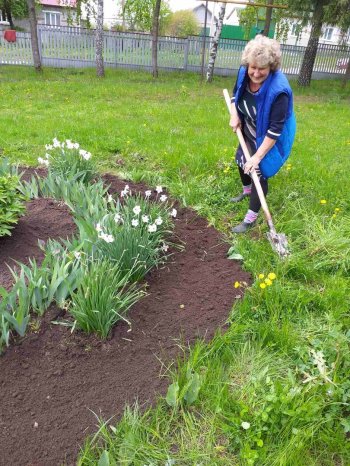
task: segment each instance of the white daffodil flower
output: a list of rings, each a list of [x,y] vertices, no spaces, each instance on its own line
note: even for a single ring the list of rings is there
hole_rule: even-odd
[[[165,202],[167,200],[167,196],[165,195],[161,195],[160,197],[160,201],[163,202]]]
[[[133,212],[135,215],[139,215],[141,211],[141,207],[138,205],[137,205],[133,208]]]
[[[56,148],[60,147],[61,145],[57,138],[54,138],[53,141],[53,147]]]
[[[69,149],[74,149],[74,146],[71,140],[68,139],[64,142],[66,143],[66,147]]]
[[[157,225],[155,224],[151,224],[153,225],[149,225],[148,228],[148,232],[153,233],[151,232],[156,232],[157,230]]]
[[[39,156],[38,161],[39,163],[46,166],[49,166],[49,161],[46,159],[44,159],[40,157]]]
[[[142,222],[145,223],[149,223],[149,216],[147,215],[142,215]]]
[[[104,240],[108,243],[110,243],[114,241],[114,237],[111,235],[106,234],[104,238]]]
[[[114,241],[114,237],[111,235],[107,234],[103,232],[101,232],[98,236],[99,238],[104,240],[104,241],[108,243],[112,243]]]
[[[73,148],[75,149],[79,149],[80,146],[79,143],[73,143]]]
[[[173,208],[170,215],[174,218],[176,218],[177,214],[177,210],[174,208]]]
[[[117,212],[114,216],[114,220],[117,224],[118,223],[122,221],[122,216],[118,213]]]
[[[95,227],[95,228],[98,233],[102,232],[102,228],[100,223],[97,223]]]
[[[165,242],[162,247],[161,246],[162,251],[167,252],[169,248],[169,244],[168,246]]]
[[[73,251],[75,252],[73,253],[75,258],[78,260],[80,260],[81,257],[81,253],[77,251]]]
[[[242,421],[241,426],[244,430],[248,430],[250,427],[250,423],[248,422],[243,422]]]
[[[130,195],[131,193],[129,186],[130,185],[125,185],[124,189],[121,192],[121,197],[124,197]]]
[[[138,219],[132,219],[131,223],[133,227],[137,227],[139,224],[139,223]]]
[[[79,151],[79,155],[86,160],[89,160],[91,157],[91,153],[87,151],[80,149]]]
[[[53,146],[49,144],[46,144],[45,147],[46,150],[52,150],[53,148]]]
[[[156,192],[159,194],[163,192],[163,187],[159,185],[160,186],[156,186]]]
[[[151,190],[146,190],[145,193],[145,198],[147,199],[151,196],[152,192]]]
[[[154,223],[159,226],[162,225],[163,221],[161,217],[158,217],[155,221]]]
[[[107,198],[107,202],[112,203],[113,201],[113,196],[110,194],[108,194]]]

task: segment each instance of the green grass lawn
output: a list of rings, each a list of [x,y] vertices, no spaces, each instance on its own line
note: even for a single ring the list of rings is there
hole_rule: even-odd
[[[98,159],[101,171],[109,170],[134,180],[166,185],[172,194],[195,209],[225,233],[234,250],[244,257],[243,265],[256,280],[231,312],[229,330],[206,345],[200,342],[168,374],[177,397],[159,401],[153,409],[141,414],[136,408],[127,410],[121,422],[111,427],[102,426],[99,436],[87,441],[80,458],[80,465],[110,464],[149,465],[261,465],[272,466],[349,465],[350,461],[349,433],[350,429],[350,317],[350,218],[349,195],[350,145],[350,90],[341,88],[338,81],[314,81],[309,89],[300,89],[293,83],[298,130],[293,152],[288,163],[271,182],[268,200],[278,231],[288,234],[291,256],[283,262],[273,253],[264,233],[267,229],[262,218],[254,234],[237,238],[229,235],[229,227],[242,219],[247,205],[230,205],[229,198],[240,191],[240,183],[232,159],[237,142],[230,128],[221,89],[234,86],[231,78],[218,78],[210,85],[201,84],[198,76],[189,74],[162,74],[156,82],[146,73],[109,70],[105,79],[97,80],[93,70],[63,70],[47,69],[38,77],[31,68],[0,67],[0,153],[17,163],[37,165],[37,157],[45,155],[45,146],[54,137],[76,141]],[[260,287],[269,272],[277,275],[271,286]],[[194,394],[190,403],[187,395],[190,388]]]

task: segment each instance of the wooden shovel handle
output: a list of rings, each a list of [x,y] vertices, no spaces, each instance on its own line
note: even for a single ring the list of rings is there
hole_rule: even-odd
[[[266,199],[261,186],[260,181],[255,169],[251,170],[251,176],[257,191],[261,205],[265,215],[268,224],[270,228],[274,228],[271,215],[269,209],[267,205]],[[236,133],[237,135],[246,160],[250,160],[251,158],[249,151],[240,128],[237,128]],[[223,92],[226,103],[230,114],[231,114],[231,100],[227,89],[224,89]]]

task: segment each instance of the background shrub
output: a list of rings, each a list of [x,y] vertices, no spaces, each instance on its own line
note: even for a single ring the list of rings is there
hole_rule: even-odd
[[[11,231],[18,222],[19,217],[24,213],[25,209],[24,202],[25,198],[18,190],[20,180],[19,176],[13,175],[9,173],[4,173],[0,169],[0,236],[11,235]]]

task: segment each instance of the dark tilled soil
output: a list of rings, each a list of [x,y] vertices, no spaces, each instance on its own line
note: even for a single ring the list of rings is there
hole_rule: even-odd
[[[76,331],[72,334],[68,328],[50,323],[63,312],[55,308],[49,310],[41,322],[35,322],[30,333],[22,341],[18,340],[0,357],[0,465],[13,466],[27,466],[74,465],[80,447],[87,435],[95,431],[97,422],[94,413],[104,419],[119,418],[126,404],[138,400],[143,407],[155,401],[158,395],[167,393],[168,380],[161,377],[162,362],[169,363],[180,353],[177,343],[191,344],[197,337],[211,338],[219,327],[224,325],[234,301],[241,297],[242,289],[237,290],[232,286],[236,280],[250,283],[250,276],[241,270],[239,264],[226,258],[228,248],[217,231],[190,209],[180,209],[175,223],[175,234],[185,245],[184,251],[175,251],[165,267],[153,271],[147,278],[149,295],[131,309],[128,316],[131,322],[131,329],[124,321],[117,324],[109,340],[103,341]],[[11,278],[5,263],[13,264],[12,259],[25,262],[30,257],[43,258],[37,244],[38,239],[67,237],[74,232],[74,224],[67,209],[51,200],[40,199],[29,203],[26,216],[21,219],[11,238],[0,238],[0,285],[10,288]],[[110,175],[104,178],[111,186],[111,192],[120,191],[126,184]],[[144,186],[129,184],[132,189],[143,190]]]

